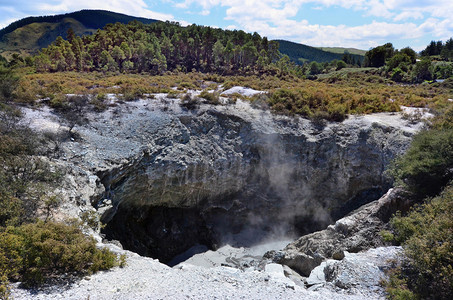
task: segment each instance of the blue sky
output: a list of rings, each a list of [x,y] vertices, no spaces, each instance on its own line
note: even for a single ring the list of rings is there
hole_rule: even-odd
[[[76,11],[82,9],[104,9],[131,15],[166,20],[177,21],[184,25],[196,24],[231,29],[241,29],[248,32],[256,32],[271,39],[284,39],[313,46],[335,46],[361,48],[365,50],[391,41],[396,48],[411,47],[418,51],[423,49],[431,40],[445,40],[453,36],[453,0],[271,0],[114,0],[110,1],[100,0],[48,0],[38,1],[16,0],[0,0],[0,29],[16,20],[29,16],[49,15]]]

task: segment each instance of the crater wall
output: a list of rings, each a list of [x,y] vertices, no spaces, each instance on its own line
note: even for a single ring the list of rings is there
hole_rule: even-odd
[[[176,100],[157,95],[157,99],[123,103],[103,113],[89,114],[89,124],[75,128],[80,138],[63,143],[61,160],[88,174],[95,194],[79,195],[84,203],[91,205],[102,214],[102,219],[107,225],[103,231],[107,238],[119,240],[125,248],[167,262],[176,255],[197,244],[202,244],[214,248],[226,243],[242,246],[247,246],[269,237],[295,237],[321,229],[363,204],[379,198],[392,184],[384,173],[395,156],[404,152],[410,142],[412,134],[420,129],[420,124],[410,125],[397,114],[379,114],[363,116],[352,116],[342,123],[330,123],[323,127],[316,127],[306,119],[276,115],[252,107],[239,100],[235,105],[221,106],[202,105],[198,110],[183,110]]]

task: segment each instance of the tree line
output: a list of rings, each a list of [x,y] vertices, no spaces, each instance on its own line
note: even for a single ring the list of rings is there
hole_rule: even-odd
[[[404,82],[419,83],[425,80],[429,81],[437,79],[444,79],[453,76],[453,65],[446,57],[444,61],[440,61],[434,56],[440,53],[448,53],[448,47],[453,47],[453,39],[449,39],[444,45],[441,41],[430,43],[425,50],[421,51],[420,57],[415,51],[409,47],[404,48],[399,50],[395,49],[391,43],[387,43],[383,45],[370,49],[365,55],[364,66],[382,68],[386,76],[397,82]]]
[[[212,72],[225,75],[250,73],[291,74],[300,77],[315,78],[318,74],[327,73],[347,67],[370,67],[381,68],[386,76],[397,82],[419,82],[441,78],[447,78],[453,75],[453,65],[449,62],[439,61],[432,63],[432,55],[439,55],[447,60],[453,47],[453,38],[445,42],[432,42],[419,54],[409,47],[398,50],[389,43],[370,49],[365,55],[363,62],[357,55],[345,53],[339,58],[328,62],[306,61],[299,65],[290,56],[281,54],[279,41],[270,41],[256,33],[247,33],[241,30],[226,30],[196,25],[184,27],[175,22],[158,22],[147,24],[132,20],[128,25],[119,23],[109,24],[92,35],[77,36],[72,29],[68,30],[66,38],[58,37],[53,43],[33,57],[13,57],[11,64],[24,63],[35,68],[39,72],[80,71],[88,72],[93,71],[160,74],[166,71],[196,72]]]
[[[448,61],[452,61],[453,59],[453,38],[448,39],[444,44],[442,41],[431,41],[429,45],[423,50],[420,52],[421,56],[434,56],[438,55],[444,60]]]
[[[133,21],[126,25],[119,23],[109,24],[94,34],[81,37],[75,35],[72,29],[68,30],[66,40],[60,37],[48,47],[43,49],[33,59],[33,63],[37,70],[42,72],[69,71],[108,71],[160,73],[164,71],[181,71],[222,72],[226,73],[245,69],[256,70],[264,69],[268,64],[279,59],[278,43],[261,36],[256,32],[252,34],[239,30],[230,31],[195,25],[183,27],[173,22],[160,22],[148,24]]]
[[[325,51],[317,48],[305,45],[283,40],[275,40],[279,42],[279,49],[281,53],[288,55],[291,60],[296,63],[302,65],[303,63],[315,61],[319,63],[330,62],[334,60],[342,60],[349,65],[353,65],[360,66],[363,61],[363,57],[364,56],[350,53],[346,50],[343,54]]]

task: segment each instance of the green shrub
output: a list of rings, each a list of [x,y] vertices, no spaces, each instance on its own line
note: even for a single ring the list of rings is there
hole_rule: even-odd
[[[404,74],[403,70],[400,69],[402,68],[397,67],[392,70],[392,74],[391,79],[396,82],[401,82],[403,78]]]
[[[453,178],[453,130],[441,129],[430,129],[415,135],[410,147],[404,156],[397,160],[392,169],[392,173],[395,177],[398,183],[403,184],[420,198],[427,196],[433,196],[439,193],[442,188]]]
[[[96,211],[88,210],[83,212],[79,215],[81,219],[83,224],[89,228],[90,228],[95,231],[97,231],[101,226],[99,218],[99,216]]]
[[[14,93],[19,81],[19,77],[16,76],[11,70],[0,65],[0,101],[6,101],[4,102],[12,101],[14,97]]]
[[[62,109],[66,107],[68,103],[67,102],[66,96],[60,93],[55,93],[57,94],[49,94],[50,101],[49,103],[52,108],[58,109]]]
[[[389,299],[396,300],[413,300],[417,299],[416,295],[408,289],[407,283],[407,279],[402,276],[401,269],[399,266],[398,268],[392,269],[389,273],[389,279],[383,282]]]
[[[432,120],[431,127],[436,129],[443,130],[453,130],[453,105],[450,105],[442,109],[438,116]]]
[[[134,101],[143,97],[144,91],[139,87],[135,87],[127,85],[126,86],[121,88],[121,93],[122,95],[118,98],[120,98],[125,101]]]
[[[10,298],[10,292],[9,281],[8,281],[6,276],[0,274],[0,299],[5,300],[11,299]]]
[[[434,198],[428,200],[423,204],[412,209],[412,210],[406,217],[398,215],[391,219],[391,224],[394,231],[395,240],[403,245],[407,259],[401,270],[396,270],[394,281],[398,278],[405,286],[419,298],[428,299],[453,299],[453,293],[453,185],[448,185],[440,195]],[[394,284],[390,284],[390,288],[393,288],[394,295],[407,294],[402,287]],[[403,299],[395,297],[394,299]]]
[[[171,99],[175,99],[179,97],[180,93],[179,92],[174,90],[170,90],[167,94],[167,98]]]
[[[196,89],[196,87],[193,83],[187,82],[181,82],[179,85],[178,90],[179,88],[186,89]]]
[[[94,108],[94,110],[98,112],[102,112],[106,110],[108,107],[107,103],[104,101],[97,99],[99,98],[95,98],[91,100],[90,104],[92,104]]]
[[[311,120],[314,126],[321,128],[324,128],[326,125],[326,118],[327,120],[329,116],[327,112],[318,110],[320,111],[315,111],[311,116]]]
[[[3,229],[0,233],[0,273],[6,274],[9,280],[19,280],[26,286],[36,286],[56,276],[67,275],[83,275],[102,270],[106,270],[119,265],[120,261],[115,254],[106,249],[98,249],[94,239],[83,234],[76,222],[68,224],[38,221],[37,223],[26,224],[16,227],[11,226]]]
[[[89,108],[90,97],[86,94],[77,95],[67,96],[63,106],[59,108],[59,113],[65,120],[69,129],[69,133],[73,134],[72,129],[77,125],[81,126],[89,122],[87,118],[86,119],[86,114]]]
[[[306,102],[297,95],[296,91],[282,88],[272,93],[270,97],[269,102],[271,106],[275,111],[288,114],[292,114],[296,113],[297,109],[306,105]]]
[[[198,108],[200,103],[198,97],[191,96],[190,94],[185,94],[182,98],[180,104],[183,107],[189,110],[193,110]]]
[[[347,108],[344,104],[338,103],[329,103],[327,109],[328,116],[327,119],[331,121],[337,122],[341,122],[346,119],[347,115]]]
[[[80,229],[78,223],[67,224],[41,221],[34,223],[38,216],[50,220],[53,211],[59,204],[60,198],[48,192],[52,190],[52,184],[59,181],[60,174],[58,170],[52,170],[50,166],[45,160],[37,158],[34,154],[38,153],[39,143],[34,135],[26,128],[20,124],[20,117],[15,110],[0,103],[0,236],[0,298],[5,300],[9,295],[8,281],[21,281],[26,286],[38,285],[55,276],[66,274],[75,275],[88,273],[110,268],[120,263],[124,265],[124,258],[118,259],[116,255],[107,250],[97,250],[95,240],[84,235]],[[84,107],[87,102],[85,98],[70,97],[66,106],[76,105],[72,113],[76,112],[78,106]]]
[[[47,206],[45,199],[49,199],[45,186],[50,185],[59,178],[58,172],[52,171],[48,163],[41,159],[31,156],[37,153],[40,144],[37,140],[36,135],[20,123],[20,115],[17,110],[0,103],[0,218],[0,226],[13,225],[18,225],[25,221],[29,221],[35,218],[37,209],[41,208],[48,212],[44,206]]]
[[[208,92],[207,90],[203,90],[200,94],[200,97],[206,100],[207,103],[210,104],[216,105],[220,104],[220,94],[216,92]]]

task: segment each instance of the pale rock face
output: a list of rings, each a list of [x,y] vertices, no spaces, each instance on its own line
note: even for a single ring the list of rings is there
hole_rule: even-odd
[[[338,265],[332,258],[338,258],[340,252],[343,257],[341,261],[345,262],[351,257],[349,253],[355,253],[382,246],[384,245],[380,233],[386,226],[391,216],[398,211],[407,211],[409,207],[413,204],[411,199],[400,189],[390,189],[383,197],[361,207],[347,216],[336,221],[334,225],[329,225],[326,229],[303,236],[288,245],[283,251],[269,253],[265,256],[273,258],[273,261],[287,265],[304,276],[310,277],[306,281],[313,285],[318,281],[325,281],[326,279],[319,275],[330,267],[330,274],[339,274],[333,266]],[[341,285],[340,277],[338,285]]]
[[[341,123],[328,124],[323,128],[315,127],[306,119],[274,115],[266,111],[252,108],[248,103],[238,100],[235,105],[219,106],[202,105],[198,110],[188,111],[179,107],[179,100],[167,99],[159,93],[156,99],[122,103],[102,113],[88,114],[89,124],[74,128],[80,138],[62,143],[62,155],[57,161],[72,170],[62,186],[69,198],[67,206],[77,207],[81,204],[90,204],[103,214],[103,220],[108,223],[105,232],[108,238],[120,240],[125,248],[166,261],[199,243],[213,249],[227,242],[246,246],[258,242],[264,237],[298,236],[321,229],[363,204],[377,198],[387,190],[391,183],[384,173],[391,160],[406,149],[413,133],[420,129],[420,125],[403,120],[399,114],[378,114],[366,116],[354,116]],[[34,111],[30,125],[40,128],[32,120],[38,120],[57,130],[63,122],[48,111],[41,113]]]

